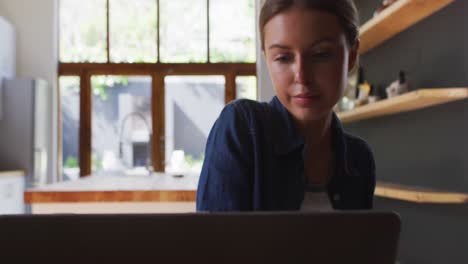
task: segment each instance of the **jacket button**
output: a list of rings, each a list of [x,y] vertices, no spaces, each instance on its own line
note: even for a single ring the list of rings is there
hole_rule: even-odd
[[[338,194],[334,194],[333,197],[334,202],[335,201],[339,201],[340,199],[340,195]]]

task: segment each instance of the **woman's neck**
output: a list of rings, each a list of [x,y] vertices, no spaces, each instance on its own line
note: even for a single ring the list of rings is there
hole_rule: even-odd
[[[302,123],[298,126],[300,134],[303,136],[305,144],[304,155],[304,167],[306,180],[306,184],[313,185],[318,185],[322,186],[327,184],[334,173],[334,153],[332,145],[332,133],[331,131],[332,115],[328,114],[325,118],[311,122]]]
[[[320,148],[327,146],[331,143],[331,127],[332,115],[331,113],[322,118],[322,119],[306,121],[296,121],[296,125],[299,133],[302,137],[304,139],[305,145],[309,147]]]

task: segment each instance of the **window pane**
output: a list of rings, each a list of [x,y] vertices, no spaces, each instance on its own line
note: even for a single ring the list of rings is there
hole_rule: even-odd
[[[207,62],[207,23],[206,19],[207,5],[207,0],[160,0],[160,13],[161,17],[160,21],[161,25],[160,31],[161,41],[160,43],[161,61],[166,62],[180,63],[185,62]]]
[[[223,76],[171,76],[165,78],[165,118],[166,152],[165,154],[167,162],[166,167],[166,172],[173,173],[178,173],[189,172],[200,173],[202,164],[204,157],[205,147],[208,135],[214,123],[224,106],[225,94],[225,80]]]
[[[79,163],[79,146],[80,100],[80,77],[75,77],[63,76],[59,78],[61,106],[62,137],[62,164],[63,172],[62,179],[65,181],[78,179],[80,174]]]
[[[210,62],[255,62],[256,58],[255,41],[255,4],[254,0],[210,0]]]
[[[107,62],[106,45],[107,34],[106,31],[106,0],[61,0],[60,3],[60,61],[65,62]]]
[[[110,60],[113,62],[126,62],[130,63],[137,62],[157,62],[157,6],[155,0],[110,0],[109,17],[110,15]]]
[[[237,99],[244,98],[253,100],[257,100],[257,78],[254,76],[239,76],[237,77],[236,78],[236,97]]]
[[[92,106],[92,169],[94,174],[126,171],[130,169],[135,169],[145,173],[147,172],[146,167],[149,164],[151,156],[151,146],[150,141],[152,128],[151,107],[151,77],[105,76],[92,76],[92,85],[93,99]]]

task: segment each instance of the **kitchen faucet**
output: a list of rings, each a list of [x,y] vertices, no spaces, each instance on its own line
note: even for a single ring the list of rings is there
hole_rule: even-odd
[[[138,112],[132,112],[125,115],[121,123],[120,133],[119,140],[119,157],[122,158],[123,156],[123,133],[125,126],[126,123],[129,118],[133,116],[138,117],[143,121],[149,134],[149,146],[147,149],[148,160],[146,162],[146,168],[150,176],[152,172],[153,171],[151,154],[152,132],[151,128],[145,117],[142,113]]]

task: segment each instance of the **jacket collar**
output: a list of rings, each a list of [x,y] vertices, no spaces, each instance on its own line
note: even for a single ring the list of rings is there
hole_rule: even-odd
[[[274,152],[277,155],[286,155],[304,146],[304,140],[299,134],[295,125],[292,117],[288,110],[284,107],[275,95],[269,104],[276,112],[274,115],[278,114],[276,119],[273,115],[273,127],[272,131]],[[335,145],[336,165],[338,170],[342,170],[340,174],[349,174],[347,159],[347,149],[345,135],[343,128],[336,114],[333,112],[332,119],[332,124],[331,124],[333,136],[333,141]]]

